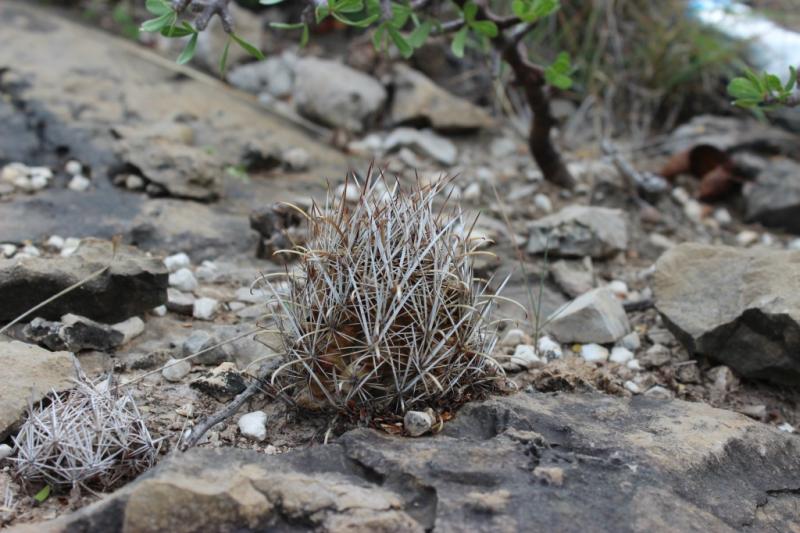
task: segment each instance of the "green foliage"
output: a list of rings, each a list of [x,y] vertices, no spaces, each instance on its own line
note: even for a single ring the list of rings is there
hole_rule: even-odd
[[[784,85],[777,75],[765,72],[759,75],[748,69],[744,71],[744,76],[733,78],[727,88],[728,93],[734,100],[734,104],[740,107],[750,109],[761,108],[770,109],[777,106],[788,105],[793,99],[798,81],[798,72],[794,67],[790,67],[790,78]]]
[[[180,65],[187,63],[194,57],[200,32],[191,24],[185,20],[181,21],[179,15],[168,0],[146,0],[145,8],[156,17],[143,22],[140,27],[140,31],[158,33],[169,38],[189,38],[177,61]],[[258,48],[234,33],[230,33],[230,40],[227,42],[220,59],[220,73],[225,73],[231,40],[252,56],[260,60],[264,60],[264,55]],[[276,3],[282,0],[271,0]],[[263,3],[270,0],[262,0]]]

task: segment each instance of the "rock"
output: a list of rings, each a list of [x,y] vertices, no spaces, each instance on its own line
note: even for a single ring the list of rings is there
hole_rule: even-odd
[[[743,191],[746,207],[746,219],[751,222],[759,222],[768,227],[777,227],[796,233],[800,233],[800,163],[784,158],[779,158],[770,161],[767,168],[759,174],[756,181],[746,184]]]
[[[633,352],[637,351],[641,346],[641,341],[639,336],[637,332],[632,332],[625,336],[619,341],[619,345]]]
[[[536,348],[534,346],[527,344],[520,344],[516,346],[513,356],[509,359],[511,363],[529,369],[541,364],[541,361],[536,352]]]
[[[546,330],[561,343],[613,343],[620,339],[630,332],[630,325],[624,309],[620,301],[606,288],[598,288],[584,294],[551,315],[547,320]]]
[[[144,321],[138,317],[131,317],[125,321],[112,325],[111,328],[123,334],[122,344],[125,344],[143,333],[145,329]]]
[[[406,147],[410,148],[420,155],[428,157],[446,166],[451,166],[455,164],[457,160],[458,152],[456,146],[449,140],[434,133],[430,130],[420,130],[404,127],[393,130],[384,141],[384,148],[388,153],[401,147]]]
[[[215,282],[217,279],[219,274],[219,270],[217,266],[214,262],[206,260],[202,262],[200,266],[199,265],[195,271],[195,275],[198,280],[208,282]]]
[[[540,211],[547,214],[551,213],[553,210],[553,206],[552,202],[548,196],[544,194],[539,193],[534,196],[534,206]]]
[[[655,385],[644,392],[644,396],[654,399],[661,400],[671,400],[673,397],[673,393],[664,387],[659,385]]]
[[[191,382],[190,387],[200,391],[212,397],[221,402],[226,402],[246,389],[246,385],[235,364],[230,362],[226,362],[219,365],[207,373]]]
[[[135,248],[122,245],[118,249],[116,257],[109,269],[75,290],[49,303],[37,311],[37,315],[47,319],[54,319],[68,313],[114,322],[123,320],[142,313],[166,302],[167,272],[160,261],[147,257]],[[13,259],[0,259],[0,292],[3,296],[3,303],[0,307],[0,322],[7,322],[36,305],[108,265],[112,257],[112,242],[85,238],[77,252],[68,257],[45,257],[29,258],[23,261]]]
[[[40,345],[54,351],[65,350],[66,346],[61,334],[62,323],[54,321],[48,321],[40,317],[36,317],[28,324],[23,329],[23,335],[27,341]]]
[[[702,379],[701,373],[695,361],[688,361],[687,364],[683,364],[676,365],[675,372],[675,378],[679,383],[695,384],[700,383]]]
[[[191,316],[193,313],[195,298],[190,294],[183,293],[175,289],[170,288],[168,291],[168,297],[166,306],[168,310],[181,314]]]
[[[263,411],[254,411],[241,416],[238,421],[238,428],[242,435],[246,437],[260,442],[266,438],[267,434],[266,426],[267,416]]]
[[[491,127],[494,123],[487,112],[464,99],[456,97],[437,85],[423,74],[399,62],[394,68],[394,94],[390,114],[393,124],[427,125],[437,130],[449,131],[472,130]]]
[[[69,351],[76,352],[86,350],[96,350],[104,352],[110,352],[122,345],[125,337],[123,332],[115,329],[108,325],[99,323],[84,317],[72,314],[62,316],[62,326],[59,333]]]
[[[604,258],[627,249],[628,243],[628,235],[627,224],[623,212],[617,209],[578,205],[570,205],[556,213],[537,220],[529,225],[530,234],[526,252],[533,254],[541,254],[547,250],[549,256],[572,257],[580,257],[589,256],[597,258]]]
[[[190,292],[194,290],[198,287],[198,283],[191,270],[187,268],[181,268],[169,275],[168,281],[170,286],[180,291],[186,292]]]
[[[220,339],[206,331],[200,330],[196,330],[182,343],[182,355],[186,357],[210,348],[215,345],[220,343]],[[218,365],[221,363],[232,360],[231,350],[229,345],[222,345],[192,359],[201,365]]]
[[[301,245],[306,241],[307,237],[302,214],[284,204],[273,204],[266,206],[260,207],[252,211],[249,216],[249,226],[259,234],[259,240],[256,254],[258,258],[266,259],[281,263],[291,262],[296,257],[292,254],[275,253],[292,248],[294,244]],[[347,187],[347,191],[357,192],[355,186]]]
[[[671,353],[670,349],[663,345],[659,344],[655,344],[647,349],[645,353],[639,359],[642,364],[647,368],[659,367],[669,363],[671,360]]]
[[[760,236],[757,232],[750,230],[746,230],[739,232],[736,236],[736,241],[739,246],[746,247],[751,245],[758,241]]]
[[[10,446],[6,444],[0,444],[0,461],[2,461],[7,458],[11,456],[13,453],[13,448]]]
[[[595,286],[594,276],[592,272],[581,267],[574,262],[560,260],[550,265],[550,273],[558,286],[568,295],[573,298],[577,297],[592,290]]]
[[[157,467],[102,500],[54,521],[27,526],[27,531],[76,531],[89,528],[110,533],[125,531],[156,532],[224,531],[312,529],[322,531],[599,531],[790,531],[797,520],[793,494],[800,470],[800,439],[733,412],[678,400],[664,402],[641,396],[625,399],[599,394],[522,393],[465,405],[440,433],[418,440],[362,428],[347,432],[326,446],[304,447],[277,455],[232,448],[198,448],[165,457]]]
[[[91,181],[84,176],[80,175],[73,176],[68,184],[68,188],[74,191],[82,192],[88,189],[91,185]]]
[[[477,182],[473,182],[468,185],[465,189],[463,195],[463,199],[466,201],[478,201],[481,197],[481,185]]]
[[[419,437],[430,431],[435,421],[434,417],[429,412],[417,411],[407,411],[404,416],[404,421],[403,425],[406,433],[412,437]]]
[[[795,427],[790,424],[785,422],[777,426],[777,428],[779,431],[791,434],[795,433]]]
[[[560,344],[554,341],[546,335],[539,338],[537,344],[537,354],[549,361],[562,358],[563,352]]]
[[[513,348],[520,344],[531,343],[531,338],[523,330],[516,328],[512,328],[505,332],[500,342],[500,346]]]
[[[16,341],[0,341],[0,406],[0,441],[5,440],[16,428],[27,410],[29,403],[37,403],[53,390],[62,391],[72,388],[75,375],[73,355],[65,351],[51,352],[37,346]]]
[[[580,354],[583,359],[588,362],[606,362],[609,357],[609,351],[604,347],[598,344],[591,343],[589,344],[585,344],[581,346]]]
[[[294,147],[287,150],[282,154],[282,158],[286,167],[291,171],[300,172],[307,170],[310,166],[311,156],[306,150],[300,147]]]
[[[265,92],[276,98],[284,98],[291,95],[294,83],[294,75],[290,60],[280,56],[272,56],[264,60],[245,64],[231,69],[227,76],[228,81],[234,86],[245,91],[257,94]]]
[[[168,256],[162,260],[170,273],[174,273],[180,270],[184,269],[188,269],[191,265],[191,261],[188,255],[182,252],[176,254]]]
[[[184,360],[170,358],[166,363],[161,373],[166,380],[172,382],[180,382],[191,370],[191,362]]]
[[[129,174],[125,179],[124,185],[127,189],[135,191],[141,190],[146,187],[146,183],[142,177],[135,174]]]
[[[623,384],[624,388],[633,394],[639,394],[641,393],[641,389],[638,384],[632,381],[628,380]]]
[[[634,359],[634,355],[631,351],[623,347],[619,346],[613,348],[609,357],[609,361],[620,364],[625,364],[630,361]]]
[[[64,246],[65,242],[63,238],[57,235],[53,235],[48,238],[46,245],[47,247],[57,251],[60,251]]]
[[[757,248],[745,249],[694,244],[681,244],[663,255],[657,262],[654,282],[655,304],[666,325],[691,354],[703,354],[730,367],[743,376],[754,379],[766,379],[785,384],[800,384],[800,252]]]
[[[70,237],[65,239],[64,244],[59,252],[62,257],[68,257],[73,255],[79,248],[81,244],[81,239]]]
[[[295,72],[295,82],[294,99],[298,112],[308,118],[330,127],[340,128],[358,133],[366,129],[381,110],[387,98],[386,90],[377,80],[338,62],[308,57],[297,61]]]
[[[216,313],[220,303],[215,299],[207,297],[202,297],[195,300],[194,302],[192,314],[193,317],[202,320],[212,320]]]

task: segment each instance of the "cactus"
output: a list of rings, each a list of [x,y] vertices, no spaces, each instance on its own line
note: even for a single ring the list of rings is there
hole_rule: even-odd
[[[341,195],[330,192],[323,206],[313,205],[306,216],[309,229],[308,244],[286,252],[300,255],[300,261],[285,290],[278,290],[267,275],[264,283],[271,288],[275,321],[287,360],[273,373],[271,381],[276,396],[303,410],[323,411],[363,418],[401,414],[412,408],[452,406],[492,390],[504,376],[492,354],[497,338],[488,318],[497,296],[489,292],[489,282],[474,279],[472,261],[481,243],[471,238],[463,213],[448,201],[438,202],[447,180],[431,185],[415,184],[405,193],[396,182],[391,188],[384,177],[369,177],[361,184],[354,178],[345,182]]]

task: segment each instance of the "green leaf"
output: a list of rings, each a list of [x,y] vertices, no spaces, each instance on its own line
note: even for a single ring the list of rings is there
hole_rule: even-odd
[[[560,8],[560,4],[559,0],[514,0],[512,3],[512,12],[523,21],[529,23],[548,16],[552,14]]]
[[[464,17],[468,24],[475,20],[475,17],[477,13],[478,7],[474,2],[470,1],[464,5],[463,10]]]
[[[551,67],[554,71],[561,74],[566,74],[570,71],[571,67],[571,62],[569,53],[565,51],[561,51],[557,56]]]
[[[746,102],[758,104],[763,101],[764,94],[755,81],[751,78],[737,77],[730,82],[727,88],[728,94],[736,100],[736,105],[741,105]]]
[[[304,24],[303,29],[301,35],[300,45],[301,47],[305,47],[309,41],[309,37],[310,33],[309,26],[306,24]]]
[[[34,495],[34,500],[39,503],[42,503],[47,500],[50,495],[51,491],[51,486],[47,485]]]
[[[180,26],[172,26],[164,28],[160,31],[161,35],[171,38],[179,38],[188,36],[197,33],[197,30],[188,23],[184,21]]]
[[[416,49],[421,47],[426,41],[432,29],[433,24],[429,21],[425,21],[414,29],[411,34],[408,34],[407,41],[412,48]]]
[[[387,31],[390,37],[404,58],[410,58],[413,54],[413,48],[408,43],[399,31],[391,25],[387,25]]]
[[[468,31],[468,27],[464,26],[454,36],[451,46],[451,49],[454,55],[459,58],[464,58],[464,50]]]
[[[334,13],[357,13],[363,11],[364,7],[363,0],[341,0],[333,5],[336,5],[332,11]]]
[[[253,45],[249,43],[237,35],[233,33],[229,36],[243,49],[249,54],[259,60],[263,60],[266,58],[261,51]]]
[[[572,85],[573,82],[569,75],[571,67],[570,57],[568,53],[561,51],[558,55],[555,61],[545,69],[545,79],[547,83],[563,90],[569,89]]]
[[[220,61],[219,68],[221,78],[225,74],[227,61],[230,47],[231,43],[230,37],[226,42]]]
[[[385,34],[386,24],[382,24],[378,26],[373,34],[372,39],[373,45],[376,50],[380,51],[383,45]]]
[[[270,26],[277,29],[300,29],[306,25],[302,22],[292,23],[270,22]]]
[[[765,73],[765,83],[769,91],[774,91],[779,93],[783,91],[783,85],[779,77],[773,74]]]
[[[790,72],[790,76],[785,86],[785,92],[791,92],[794,88],[797,81],[798,74],[796,68],[792,66],[789,67]]]
[[[177,16],[174,12],[168,12],[154,19],[147,20],[141,24],[140,31],[145,32],[158,32],[171,25]]]
[[[487,20],[482,20],[478,21],[471,22],[471,28],[481,35],[491,38],[497,37],[498,33],[498,29],[495,23],[491,21]]]
[[[185,64],[189,62],[195,54],[198,38],[199,33],[194,33],[188,42],[179,56],[177,60],[177,64]]]
[[[154,15],[159,16],[172,12],[172,8],[170,4],[165,0],[146,0],[145,7],[147,11]]]
[[[335,12],[332,14],[334,18],[347,25],[355,27],[366,28],[378,19],[379,15],[376,14],[359,20],[350,19],[339,14]]]

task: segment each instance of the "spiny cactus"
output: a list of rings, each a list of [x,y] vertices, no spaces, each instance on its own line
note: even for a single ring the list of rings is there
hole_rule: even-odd
[[[330,192],[323,207],[314,204],[307,215],[309,240],[306,246],[290,250],[301,258],[286,290],[278,291],[267,277],[265,281],[273,290],[275,320],[287,359],[271,376],[276,395],[298,408],[364,417],[400,414],[415,407],[452,405],[489,391],[504,374],[491,355],[497,339],[487,319],[496,297],[488,292],[488,282],[473,277],[472,259],[481,243],[473,241],[460,210],[438,201],[444,182],[428,186],[417,184],[404,193],[396,183],[390,188],[383,176],[373,179],[368,176],[365,182],[347,181],[341,196]]]
[[[155,464],[160,442],[152,438],[130,392],[117,392],[110,379],[93,383],[81,376],[76,382],[76,387],[64,393],[52,392],[50,404],[42,407],[31,407],[27,418],[14,440],[17,455],[12,459],[16,464],[16,473],[23,482],[30,484],[46,484],[54,488],[67,489],[86,487],[113,488],[121,481],[143,472]]]

